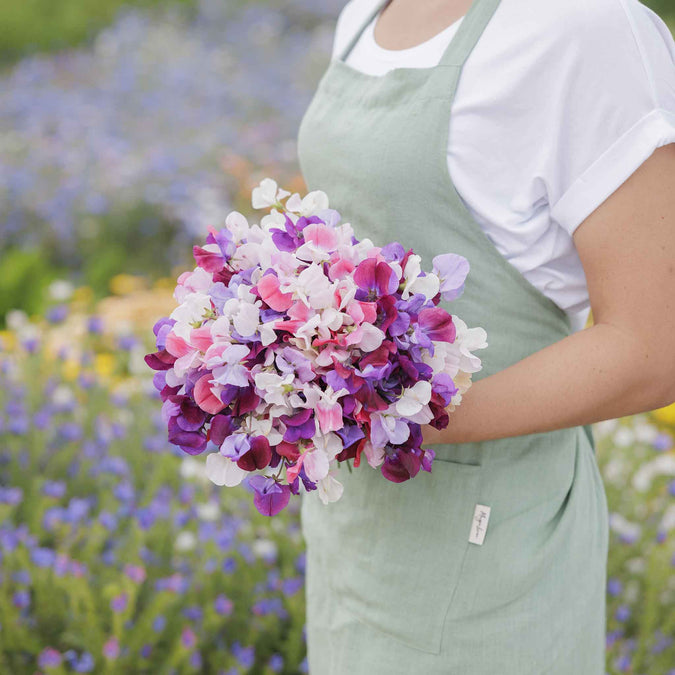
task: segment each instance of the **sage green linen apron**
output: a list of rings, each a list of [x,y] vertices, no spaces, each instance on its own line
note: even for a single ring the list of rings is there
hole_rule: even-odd
[[[306,549],[306,635],[310,675],[448,674],[465,675],[605,675],[605,597],[608,532],[607,503],[590,426],[577,427],[482,442],[430,446],[438,453],[430,474],[424,471],[400,485],[388,481],[364,459],[352,473],[343,465],[336,474],[345,487],[340,501],[323,505],[316,491],[302,495],[301,522]],[[498,5],[498,0],[474,0],[437,66],[426,68],[397,68],[382,76],[365,75],[342,60],[384,1],[377,3],[349,44],[326,69],[297,132],[299,162],[308,190],[323,189],[345,222],[352,222],[358,239],[369,237],[377,246],[396,241],[422,255],[423,269],[430,270],[434,255],[452,251],[468,258],[470,270],[462,297],[440,306],[487,331],[488,347],[477,352],[484,367],[472,377],[476,382],[567,336],[572,330],[566,313],[522,276],[498,251],[463,204],[448,173],[446,154],[451,105],[463,64]],[[484,530],[482,544],[468,541],[477,525]],[[473,519],[476,506],[490,517]]]

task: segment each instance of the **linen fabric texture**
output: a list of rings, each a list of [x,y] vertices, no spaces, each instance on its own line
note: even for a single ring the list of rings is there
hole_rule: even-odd
[[[606,566],[609,535],[607,501],[595,457],[591,427],[577,426],[555,431],[474,443],[433,445],[437,455],[431,473],[424,472],[402,484],[391,483],[363,460],[351,474],[345,465],[336,472],[345,489],[340,501],[323,505],[315,491],[301,494],[301,525],[306,548],[306,630],[309,671],[313,675],[441,674],[474,675],[604,675]],[[531,283],[500,254],[460,199],[447,168],[446,153],[451,106],[464,63],[499,4],[499,0],[474,0],[436,67],[396,69],[381,77],[358,72],[343,61],[359,32],[329,64],[302,119],[298,133],[298,159],[308,190],[324,190],[344,221],[353,223],[356,236],[379,245],[397,241],[421,255],[423,268],[430,270],[433,256],[455,251],[469,259],[470,270],[462,297],[441,306],[487,332],[488,347],[479,352],[483,365],[473,382],[501,370],[572,333],[569,315]],[[476,503],[491,507],[488,526],[482,545],[468,542]],[[364,17],[359,30],[372,18]]]

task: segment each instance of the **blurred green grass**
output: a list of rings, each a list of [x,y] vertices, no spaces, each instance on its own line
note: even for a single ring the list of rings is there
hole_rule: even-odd
[[[102,28],[111,22],[118,10],[123,6],[132,5],[150,7],[158,5],[175,4],[189,7],[194,4],[194,0],[18,0],[0,0],[0,64],[10,62],[31,53],[57,50],[85,42],[90,39]]]
[[[101,28],[110,23],[119,9],[126,5],[132,5],[150,7],[159,5],[174,4],[189,8],[195,4],[196,0],[19,0],[0,0],[0,64],[7,63],[33,52],[52,51],[83,43],[92,38]],[[675,0],[645,0],[645,4],[661,15],[675,34]],[[222,0],[230,5],[260,2],[264,0]]]

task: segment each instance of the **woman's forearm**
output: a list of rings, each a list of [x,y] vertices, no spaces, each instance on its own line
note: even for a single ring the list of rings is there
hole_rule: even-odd
[[[422,427],[425,444],[473,442],[548,431],[615,418],[655,409],[670,404],[675,400],[674,383],[668,380],[666,368],[660,368],[656,357],[649,354],[636,338],[610,324],[599,323],[568,336],[536,352],[503,370],[474,382],[450,416],[448,428],[439,431],[427,425]]]

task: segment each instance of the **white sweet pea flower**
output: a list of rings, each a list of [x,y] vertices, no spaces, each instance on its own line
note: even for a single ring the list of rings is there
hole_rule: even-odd
[[[263,216],[260,221],[260,226],[262,230],[269,234],[271,229],[280,229],[285,230],[285,215],[281,212],[275,209],[270,213]]]
[[[267,346],[271,344],[275,341],[277,337],[276,333],[274,329],[274,325],[278,319],[274,319],[274,320],[260,324],[258,328],[261,339],[262,346]]]
[[[397,413],[404,417],[408,417],[421,411],[423,407],[429,403],[431,397],[432,387],[430,382],[424,380],[420,380],[413,385],[413,387],[404,390],[403,394],[395,403]]]
[[[334,432],[319,433],[319,432],[312,437],[312,441],[316,449],[324,452],[330,461],[334,459],[336,455],[340,453],[343,449],[343,443],[341,438]]]
[[[230,317],[236,330],[242,337],[246,337],[254,335],[258,329],[260,318],[259,308],[262,303],[250,291],[248,286],[241,284],[237,287],[237,293],[238,297],[229,299],[225,302],[223,310],[223,315]]]
[[[295,408],[310,408],[315,409],[323,394],[322,390],[316,385],[310,382],[308,383],[301,383],[301,386],[298,386],[295,391],[290,394],[288,398],[288,404]],[[304,397],[304,399],[300,397],[301,393]]]
[[[323,338],[327,338],[331,337],[330,331],[337,331],[343,324],[344,319],[349,316],[345,313],[342,313],[331,307],[328,307],[320,312],[321,320],[318,326],[318,333]]]
[[[223,316],[221,315],[210,323],[209,326],[211,337],[214,343],[231,342],[232,339],[231,334],[231,321],[229,316]]]
[[[456,315],[452,315],[452,320],[456,330],[456,338],[453,344],[458,344],[460,357],[459,368],[468,373],[478,372],[481,368],[481,359],[472,353],[473,350],[485,348],[488,346],[487,339],[487,333],[482,327],[468,328],[466,323]]]
[[[248,237],[249,227],[248,221],[244,215],[237,211],[231,211],[226,218],[225,223],[226,227],[232,235],[235,243],[239,243],[240,242]]]
[[[320,499],[325,504],[339,500],[343,493],[344,486],[330,474],[329,474],[317,483],[317,492]]]
[[[189,339],[189,333],[192,327],[190,324],[202,321],[204,313],[211,310],[211,299],[206,293],[196,292],[187,295],[179,306],[173,309],[169,317],[177,322],[172,329],[175,334],[184,339]]]
[[[405,284],[401,295],[402,299],[407,300],[411,294],[420,293],[424,294],[427,299],[433,298],[438,292],[440,288],[440,280],[437,275],[431,273],[421,276],[421,258],[418,254],[413,254],[408,257],[403,273]]]
[[[266,437],[272,446],[276,445],[283,440],[283,433],[279,432],[274,426],[274,417],[271,415],[267,415],[259,418],[249,417],[249,422],[245,426],[250,436],[257,436],[261,435]]]
[[[268,404],[286,405],[286,398],[289,393],[295,390],[293,373],[288,373],[282,376],[273,372],[260,372],[255,374],[254,379],[257,392]]]
[[[362,331],[360,340],[358,345],[361,350],[365,352],[371,352],[378,348],[382,343],[385,337],[385,333],[379,328],[369,323],[363,323],[360,327]]]
[[[315,190],[308,193],[305,197],[301,199],[299,193],[293,193],[286,202],[286,206],[287,210],[297,213],[301,216],[307,217],[318,214],[318,212],[328,208],[329,203],[327,194],[323,191],[319,190]]]
[[[325,275],[321,266],[313,262],[305,268],[292,283],[288,284],[292,289],[303,303],[314,309],[324,309],[333,305],[333,285]]]
[[[249,236],[247,242],[239,245],[236,250],[230,261],[238,269],[246,269],[260,265],[261,269],[266,269],[272,265],[272,256],[278,254],[278,252],[271,237],[265,233],[257,226],[253,226],[249,232]],[[265,236],[253,238],[259,230]]]
[[[206,474],[213,483],[219,486],[224,486],[233,487],[239,485],[243,479],[249,472],[240,468],[232,459],[224,456],[218,452],[214,452],[209,454],[206,459]]]
[[[320,314],[315,314],[297,330],[294,340],[295,344],[300,350],[310,349],[312,340],[317,336],[317,329],[320,324],[321,320]]]
[[[252,190],[252,205],[254,209],[268,208],[272,206],[281,199],[291,194],[291,193],[278,187],[276,181],[271,178],[267,177],[260,181],[259,185]]]

